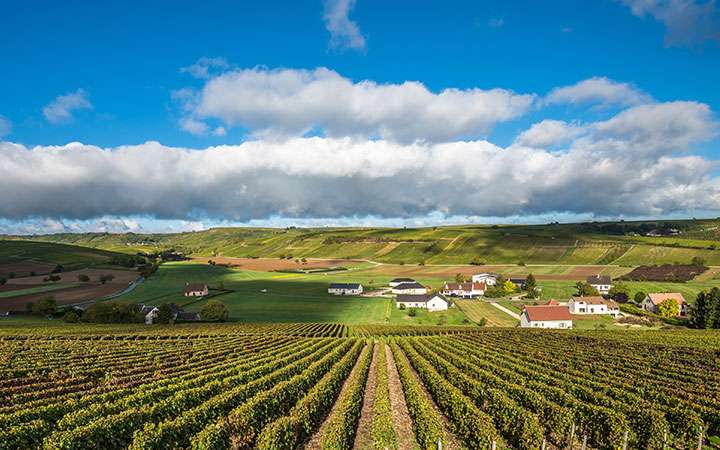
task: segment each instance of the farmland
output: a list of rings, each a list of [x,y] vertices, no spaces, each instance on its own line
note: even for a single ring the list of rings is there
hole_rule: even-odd
[[[37,330],[0,332],[0,448],[138,448],[244,448],[277,449],[353,448],[356,443],[373,443],[380,448],[437,448],[438,439],[448,448],[491,448],[538,449],[544,440],[549,448],[579,446],[584,439],[591,448],[621,448],[626,439],[629,448],[662,448],[664,439],[675,448],[690,448],[702,436],[712,436],[720,432],[720,366],[716,352],[720,349],[720,333],[688,331],[658,332],[536,332],[532,330],[417,327],[347,326],[328,324],[246,325],[162,327],[135,331],[119,326],[96,330],[80,328],[73,334]],[[425,336],[404,335],[408,329]]]
[[[172,249],[191,256],[213,257],[276,258],[282,257],[299,258],[361,259],[398,264],[469,264],[473,262],[496,264],[599,265],[634,266],[644,264],[689,263],[693,257],[701,257],[710,265],[720,265],[720,252],[717,248],[718,219],[701,220],[534,225],[466,225],[420,228],[293,228],[281,229],[259,228],[218,228],[205,231],[173,234],[119,234],[97,233],[33,236],[34,240],[71,244],[126,253],[145,252]],[[683,230],[679,236],[651,237],[643,236],[641,231],[665,225]],[[23,237],[8,237],[15,239],[27,239]]]

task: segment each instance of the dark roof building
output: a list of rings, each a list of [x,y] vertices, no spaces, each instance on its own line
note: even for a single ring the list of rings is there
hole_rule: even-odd
[[[329,285],[329,289],[353,290],[357,290],[362,286],[358,283],[332,283]]]
[[[595,276],[591,276],[587,277],[587,283],[591,285],[611,285],[612,283],[611,277],[607,275],[593,275]]]
[[[425,288],[424,286],[414,281],[412,282],[405,282],[398,285],[393,289],[395,289],[399,290],[414,289],[421,289]]]
[[[395,302],[402,303],[426,303],[433,298],[438,297],[446,301],[449,301],[443,295],[439,294],[422,294],[418,295],[406,294],[398,294]]]
[[[390,283],[400,283],[411,282],[415,282],[415,280],[411,278],[396,278],[392,280],[391,279]]]

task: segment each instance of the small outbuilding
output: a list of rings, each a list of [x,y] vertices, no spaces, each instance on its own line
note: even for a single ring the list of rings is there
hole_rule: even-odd
[[[331,283],[328,288],[328,293],[334,295],[358,295],[362,294],[363,290],[363,286],[358,283]]]
[[[184,297],[203,297],[209,295],[209,289],[207,284],[197,283],[186,283],[184,291]]]
[[[428,288],[416,282],[405,282],[399,284],[392,288],[392,293],[400,295],[400,294],[413,295],[423,295],[428,293]]]
[[[419,308],[426,309],[431,312],[448,310],[449,302],[444,296],[439,294],[427,295],[419,295],[399,294],[396,299],[396,307],[400,308],[402,306],[406,308]]]

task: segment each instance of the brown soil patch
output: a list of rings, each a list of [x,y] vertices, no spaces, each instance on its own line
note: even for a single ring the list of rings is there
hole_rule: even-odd
[[[398,450],[411,450],[418,447],[412,428],[412,421],[405,400],[403,389],[391,350],[387,345],[383,344],[386,355],[388,371],[388,380],[393,422],[398,440]]]
[[[446,444],[444,448],[448,450],[459,450],[463,449],[461,442],[452,432],[452,427],[449,421],[442,411],[437,405],[412,365],[408,362],[412,374],[416,378],[429,402],[429,403],[439,415],[441,419],[445,433],[445,438]]]
[[[29,276],[31,272],[35,272],[37,274],[48,274],[55,266],[50,264],[30,261],[19,261],[21,262],[3,263],[0,264],[0,277],[8,278],[12,272],[17,277],[24,277]]]
[[[340,402],[336,401],[330,411],[321,425],[309,439],[306,443],[304,447],[305,450],[321,450],[321,439],[323,434],[329,423],[329,421],[337,412]],[[359,363],[360,359],[359,357],[351,372],[345,381],[338,395],[337,399],[341,399],[349,387],[349,381],[359,368]]]
[[[374,345],[373,354],[364,394],[360,418],[357,426],[355,439],[353,448],[361,450],[373,450],[372,426],[373,406],[375,396],[377,374],[376,370],[377,362],[378,345]]]
[[[306,263],[296,263],[294,259],[264,258],[256,258],[212,257],[205,257],[201,258],[195,257],[192,261],[207,263],[210,259],[219,264],[230,266],[247,270],[262,271],[266,272],[280,270],[307,269],[342,267],[352,263],[358,263],[358,260],[338,259],[308,259]]]
[[[55,274],[61,278],[57,283],[78,283],[78,275],[83,274],[90,276],[90,282],[97,282],[100,276],[106,274],[111,274],[115,276],[111,283],[116,284],[122,284],[126,285],[139,277],[139,273],[133,270],[111,269],[83,269],[73,271],[63,272]],[[7,285],[22,285],[24,289],[30,285],[42,285],[49,284],[42,281],[48,275],[39,275],[33,277],[15,278],[7,281]]]
[[[70,304],[78,303],[103,297],[119,292],[126,288],[128,284],[110,283],[103,285],[98,283],[93,285],[89,283],[84,285],[62,289],[7,298],[0,298],[0,312],[13,311],[25,311],[26,304],[32,302],[51,296],[54,298],[59,306]]]

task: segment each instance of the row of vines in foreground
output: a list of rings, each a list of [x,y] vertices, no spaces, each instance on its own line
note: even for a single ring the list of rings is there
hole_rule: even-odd
[[[131,334],[60,336],[38,334],[0,339],[0,449],[212,449],[235,448],[286,449],[304,448],[341,449],[353,447],[361,414],[369,414],[367,433],[378,449],[401,447],[397,410],[400,397],[412,424],[412,445],[435,449],[438,442],[482,449],[499,448],[525,449],[578,447],[584,439],[589,448],[696,448],[699,439],[720,434],[720,351],[707,344],[706,335],[689,332],[664,335],[538,332],[513,329],[463,331],[443,329],[439,335],[419,328],[417,333],[378,327],[349,330],[330,324],[290,324],[279,326],[234,326],[209,332],[165,332],[150,339],[134,339]],[[369,412],[362,407],[368,385],[373,386]],[[669,336],[675,336],[673,345],[665,343]]]

